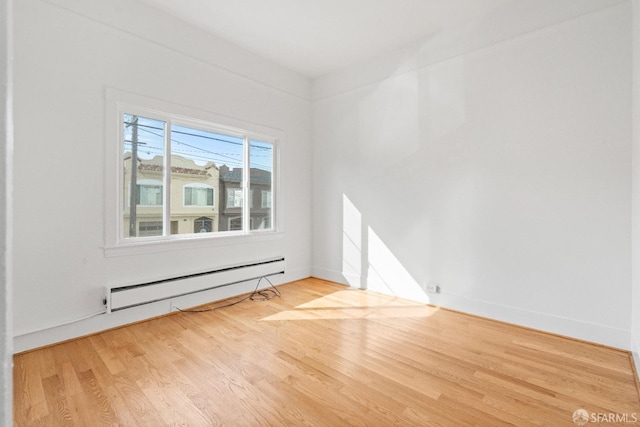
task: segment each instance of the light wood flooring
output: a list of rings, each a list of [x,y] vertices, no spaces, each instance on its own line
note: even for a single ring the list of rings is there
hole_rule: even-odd
[[[575,426],[571,416],[581,407],[592,417],[617,417],[618,424],[610,422],[599,425],[622,425],[636,415],[640,421],[640,404],[629,353],[364,291],[353,290],[315,278],[279,286],[282,296],[265,302],[247,302],[211,312],[174,314],[14,356],[14,414],[16,426],[218,426],[492,426]]]

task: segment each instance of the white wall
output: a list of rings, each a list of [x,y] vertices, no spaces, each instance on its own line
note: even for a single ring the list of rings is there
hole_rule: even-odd
[[[478,26],[465,33],[466,40],[485,40],[483,47],[452,38],[428,40],[314,82],[313,223],[313,272],[316,276],[390,293],[429,301],[439,305],[622,348],[629,348],[631,317],[631,161],[631,6],[627,1],[574,19],[534,26],[522,35],[495,27]],[[439,283],[443,293],[425,295],[426,282]]]
[[[16,94],[14,331],[16,352],[168,312],[167,303],[75,322],[100,311],[104,285],[155,279],[284,253],[289,273],[282,281],[313,275],[432,302],[499,319],[625,348],[631,340],[631,114],[631,9],[627,2],[573,20],[512,26],[531,30],[523,34],[500,32],[496,22],[479,23],[457,35],[418,43],[371,62],[315,81],[312,115],[308,80],[135,2],[86,0],[24,0],[15,4]],[[105,100],[106,88],[127,91],[283,131],[284,237],[276,240],[149,255],[105,257],[104,249],[104,202]],[[184,299],[185,305],[201,303],[249,290],[242,286]],[[440,283],[441,295],[426,295],[422,287],[427,281]],[[309,249],[311,240],[311,168],[313,172],[313,261]]]
[[[310,84],[305,78],[197,30],[146,6],[129,1],[25,0],[15,4],[15,184],[15,266],[14,327],[16,352],[168,312],[168,302],[77,321],[102,311],[103,288],[107,285],[128,284],[208,270],[241,262],[283,255],[287,258],[287,273],[280,282],[309,276],[311,260],[310,143]],[[239,121],[277,130],[284,136],[281,142],[281,167],[283,234],[273,239],[239,242],[143,255],[105,256],[105,198],[112,190],[105,187],[105,145],[118,143],[106,139],[105,94],[112,89],[141,95]],[[177,303],[190,306],[249,291],[253,283],[185,298]]]
[[[9,425],[13,424],[12,409],[13,348],[12,341],[12,259],[12,163],[13,137],[12,112],[12,0],[1,0],[0,6],[0,148],[0,197],[0,425]]]
[[[632,4],[633,12],[633,88],[632,128],[633,130],[632,183],[632,298],[632,327],[631,348],[637,368],[640,368],[640,74],[640,0],[633,0]]]

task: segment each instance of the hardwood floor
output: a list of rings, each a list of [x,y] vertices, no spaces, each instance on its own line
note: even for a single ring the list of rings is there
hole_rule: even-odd
[[[14,356],[14,418],[17,426],[152,426],[175,425],[206,426],[393,426],[576,426],[571,417],[577,409],[586,409],[592,425],[635,425],[621,423],[640,418],[640,404],[629,353],[364,291],[352,290],[314,278],[279,286],[282,296],[265,302],[247,302],[207,313],[179,313]]]

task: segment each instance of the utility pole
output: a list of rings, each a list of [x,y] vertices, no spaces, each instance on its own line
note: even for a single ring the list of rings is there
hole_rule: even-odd
[[[137,162],[138,157],[137,153],[138,147],[138,116],[132,116],[131,122],[132,130],[132,144],[131,167],[130,194],[130,198],[129,202],[130,206],[129,227],[129,237],[136,237],[137,233],[137,229],[136,225],[137,221],[137,195],[138,191],[137,182]]]

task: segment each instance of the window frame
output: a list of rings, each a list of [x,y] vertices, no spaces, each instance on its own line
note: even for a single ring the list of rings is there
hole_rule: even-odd
[[[105,176],[105,256],[115,256],[162,251],[180,250],[184,248],[213,246],[283,238],[282,224],[277,208],[280,202],[279,179],[280,152],[283,133],[279,130],[187,107],[110,88],[107,87],[105,115],[105,157],[106,161]],[[251,205],[245,202],[242,207],[244,222],[242,230],[232,231],[219,231],[215,233],[171,234],[171,197],[170,174],[165,173],[162,180],[164,205],[163,212],[164,235],[129,238],[124,236],[124,221],[122,213],[125,208],[123,167],[124,155],[122,148],[124,133],[123,114],[131,114],[164,121],[166,125],[165,140],[165,171],[169,161],[171,130],[172,125],[191,127],[199,130],[216,132],[244,138],[244,157],[243,171],[250,171],[250,141],[262,141],[272,145],[272,162],[271,185],[272,197],[278,197],[271,209],[272,227],[266,230],[262,229],[252,230],[250,226]],[[244,192],[244,198],[250,197],[250,173],[243,173],[242,187]],[[214,191],[214,206],[220,196]],[[184,204],[184,188],[183,191],[181,204]]]

